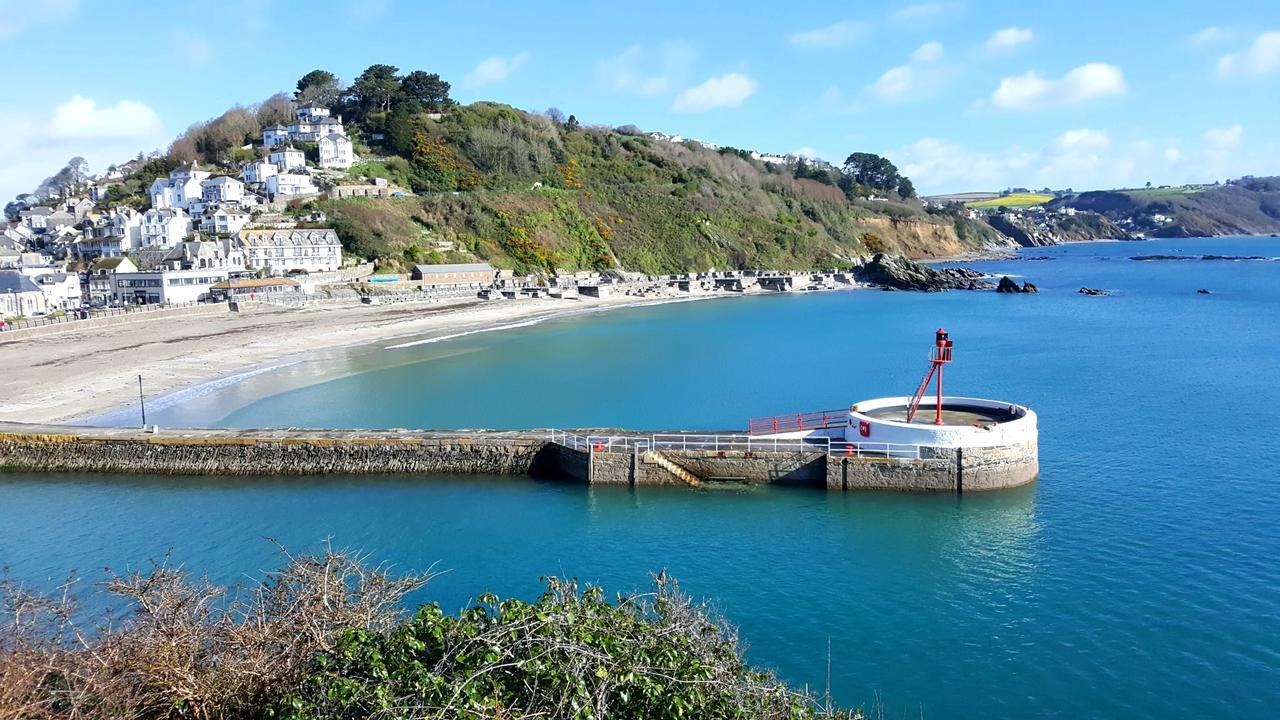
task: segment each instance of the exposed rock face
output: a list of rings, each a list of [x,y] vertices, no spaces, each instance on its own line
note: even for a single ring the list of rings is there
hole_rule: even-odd
[[[1272,259],[1264,256],[1245,256],[1223,255],[1176,255],[1159,254],[1155,255],[1147,255],[1133,256],[1129,259],[1136,261],[1178,261],[1193,260],[1216,261],[1267,261]]]
[[[1103,289],[1082,287],[1077,291],[1081,294],[1093,296],[1106,296],[1111,295],[1109,291]]]
[[[1092,213],[1081,213],[1071,216],[1058,215],[1053,213],[1036,216],[1007,216],[994,212],[986,218],[991,226],[1024,247],[1042,247],[1064,243],[1106,239],[1132,239],[1128,233],[1103,216]]]
[[[902,257],[879,253],[855,269],[855,275],[859,281],[888,289],[938,292],[950,289],[980,290],[995,287],[992,283],[982,279],[984,275],[977,271],[964,268],[935,269]]]
[[[1029,282],[1025,282],[1020,286],[1008,276],[1003,276],[996,287],[996,292],[1010,294],[1023,294],[1038,293],[1038,288]]]

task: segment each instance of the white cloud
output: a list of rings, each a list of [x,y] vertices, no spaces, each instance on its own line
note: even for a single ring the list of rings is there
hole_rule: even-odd
[[[942,43],[934,41],[923,44],[913,53],[912,58],[913,62],[924,63],[936,61],[942,57],[944,50]]]
[[[11,37],[35,26],[67,20],[77,12],[79,4],[78,0],[0,0],[0,39]]]
[[[31,191],[40,181],[56,172],[73,156],[83,156],[94,171],[99,171],[111,164],[128,160],[141,151],[151,151],[168,143],[161,120],[151,108],[140,102],[123,100],[111,105],[99,106],[95,100],[76,95],[48,112],[0,112],[0,126],[6,129],[0,136],[0,164],[5,170],[0,176],[0,198],[7,200],[19,193]]]
[[[942,16],[961,10],[964,4],[958,2],[927,2],[908,5],[901,8],[890,15],[892,21],[905,24],[918,24],[932,21]]]
[[[873,95],[885,100],[899,100],[904,98],[913,88],[915,73],[911,65],[893,67],[884,73],[870,86],[869,90]]]
[[[1195,45],[1207,45],[1225,40],[1231,34],[1222,28],[1215,26],[1208,26],[1192,34],[1189,38],[1190,42]]]
[[[1144,182],[1171,183],[1204,182],[1261,173],[1280,161],[1280,146],[1274,143],[1247,148],[1242,142],[1243,128],[1236,126],[1205,131],[1198,145],[1184,150],[1176,140],[1140,138],[1119,142],[1104,130],[1089,128],[1072,129],[1052,138],[1041,149],[1014,146],[991,150],[977,150],[946,139],[927,137],[909,145],[886,153],[924,194],[982,190],[997,190],[1008,187],[1099,189],[1141,186]]]
[[[136,101],[122,100],[111,106],[99,107],[93,99],[76,95],[56,108],[46,128],[46,138],[55,141],[85,141],[110,142],[154,137],[160,134],[163,128],[158,116],[149,106]]]
[[[1269,31],[1259,35],[1249,47],[1239,52],[1225,55],[1219,58],[1217,66],[1219,73],[1225,76],[1235,76],[1264,75],[1280,71],[1280,31]]]
[[[729,73],[721,76],[710,78],[698,86],[686,89],[677,96],[671,108],[676,112],[703,112],[718,108],[734,108],[739,106],[757,90],[757,84],[748,77],[739,73]]]
[[[896,101],[919,100],[927,97],[953,73],[952,69],[934,64],[943,56],[943,45],[938,42],[929,42],[921,46],[912,54],[910,63],[891,68],[878,77],[873,83],[866,88],[866,94],[883,101]]]
[[[207,41],[182,29],[177,29],[172,34],[173,43],[179,52],[185,56],[189,63],[193,65],[205,65],[213,58],[213,48]]]
[[[833,23],[827,26],[811,30],[794,33],[788,38],[793,45],[811,47],[833,47],[851,45],[868,33],[869,27],[867,23],[851,20],[845,20]]]
[[[668,93],[687,75],[697,55],[687,44],[667,43],[652,49],[639,45],[634,45],[616,56],[600,60],[596,64],[596,75],[599,82],[613,91],[645,97],[652,97]]]
[[[999,51],[1012,49],[1020,45],[1031,42],[1034,38],[1033,30],[1029,28],[1009,27],[995,31],[986,42],[984,47],[989,51]]]
[[[528,60],[528,53],[522,52],[510,57],[492,56],[482,61],[469,73],[465,76],[463,82],[464,86],[472,88],[503,81],[514,72]]]
[[[1104,63],[1090,63],[1075,68],[1059,79],[1049,79],[1033,71],[1017,76],[1003,78],[990,98],[990,104],[998,110],[1030,110],[1078,104],[1097,98],[1122,94],[1127,90],[1121,69]]]
[[[1243,127],[1238,124],[1228,127],[1210,129],[1203,134],[1203,139],[1207,146],[1217,151],[1232,150],[1240,146],[1243,135]]]

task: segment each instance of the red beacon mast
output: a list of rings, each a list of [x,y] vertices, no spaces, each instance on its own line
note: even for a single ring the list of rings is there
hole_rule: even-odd
[[[942,392],[943,366],[952,361],[952,342],[944,329],[940,328],[935,332],[935,345],[931,348],[929,369],[914,395],[909,406],[907,414],[907,423],[911,422],[931,381],[936,373],[936,396],[935,425],[942,425]]]

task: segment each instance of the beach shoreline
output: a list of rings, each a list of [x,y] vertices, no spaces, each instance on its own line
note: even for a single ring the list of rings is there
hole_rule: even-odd
[[[120,326],[83,329],[0,343],[0,366],[5,367],[8,392],[0,402],[0,421],[76,424],[125,424],[124,418],[139,401],[139,375],[149,406],[160,409],[207,388],[211,391],[256,375],[305,361],[309,355],[371,345],[394,349],[442,341],[476,333],[495,332],[615,309],[780,293],[758,291],[657,297],[622,295],[574,300],[532,299],[513,301],[466,300],[447,303],[414,302],[391,305],[323,305],[292,309],[257,305],[242,312],[188,317],[156,318]]]

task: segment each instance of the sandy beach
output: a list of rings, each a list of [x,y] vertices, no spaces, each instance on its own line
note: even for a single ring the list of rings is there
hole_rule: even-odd
[[[99,417],[137,401],[137,375],[143,375],[147,397],[158,397],[189,387],[279,363],[283,359],[313,351],[374,343],[387,344],[496,329],[564,316],[627,306],[738,296],[713,294],[674,298],[617,295],[601,299],[490,301],[469,300],[450,303],[406,303],[391,305],[330,304],[288,309],[259,305],[238,313],[220,313],[189,317],[152,318],[118,326],[82,329],[51,335],[0,342],[0,362],[6,385],[0,404],[0,420],[37,423],[59,423]]]

